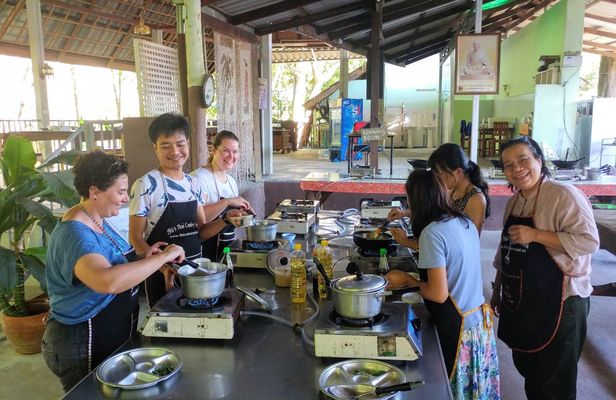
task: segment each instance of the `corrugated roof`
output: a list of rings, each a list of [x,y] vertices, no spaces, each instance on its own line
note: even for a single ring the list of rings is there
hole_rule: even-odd
[[[162,30],[163,44],[176,47],[175,6],[171,0],[41,0],[45,53],[46,60],[130,70],[134,70],[132,31],[142,13],[145,23],[150,27]],[[298,56],[286,55],[288,59],[306,59],[306,52],[280,42],[286,40],[306,41],[306,47],[325,48],[324,43],[330,46],[349,50],[357,54],[366,55],[370,49],[371,11],[375,0],[201,0],[205,10],[214,10],[225,18],[229,26],[247,27],[258,35],[274,32],[273,47],[285,47],[277,54],[299,52]],[[456,33],[472,31],[474,2],[470,0],[383,0],[381,49],[387,62],[404,65],[448,49]],[[485,11],[483,15],[483,31],[512,34],[530,22],[557,0],[511,0],[498,7]],[[614,55],[615,12],[616,6],[612,0],[587,1],[584,50],[610,55]],[[29,57],[28,31],[25,6],[25,0],[0,0],[0,54]],[[211,31],[206,29],[204,33],[209,55],[212,50]],[[335,51],[314,52],[325,59],[333,57]]]

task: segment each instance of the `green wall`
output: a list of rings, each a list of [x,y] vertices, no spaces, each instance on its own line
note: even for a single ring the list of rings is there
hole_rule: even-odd
[[[503,41],[501,45],[500,80],[500,91],[499,98],[507,98],[502,89],[505,84],[510,85],[510,97],[534,92],[534,77],[539,66],[539,56],[544,55],[562,55],[564,48],[563,38],[565,30],[567,1],[560,1],[545,12],[542,16],[525,27],[510,38]]]
[[[465,119],[467,123],[470,123],[472,119],[472,107],[473,105],[472,96],[456,96],[453,105],[453,124],[451,128],[451,142],[454,143],[460,144],[460,129],[461,121]],[[479,110],[479,122],[481,123],[482,119],[487,118],[492,116],[494,111],[494,104],[492,100],[480,100]],[[467,98],[470,97],[470,99],[459,99],[459,97],[463,97]]]

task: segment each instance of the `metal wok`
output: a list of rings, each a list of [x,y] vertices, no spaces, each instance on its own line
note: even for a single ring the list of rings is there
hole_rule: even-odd
[[[583,157],[576,160],[551,160],[552,164],[556,167],[560,169],[573,169],[577,163],[585,158],[586,157]]]
[[[386,248],[390,246],[394,243],[394,240],[390,233],[382,232],[380,234],[376,231],[362,231],[358,232],[353,232],[353,241],[355,245],[362,249],[373,249],[377,250],[381,248]]]

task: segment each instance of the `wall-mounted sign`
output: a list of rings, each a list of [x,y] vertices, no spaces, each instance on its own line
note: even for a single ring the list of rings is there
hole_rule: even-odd
[[[459,35],[456,40],[456,59],[455,94],[466,95],[491,94],[498,94],[499,90],[500,39],[500,34],[474,34],[472,35]]]

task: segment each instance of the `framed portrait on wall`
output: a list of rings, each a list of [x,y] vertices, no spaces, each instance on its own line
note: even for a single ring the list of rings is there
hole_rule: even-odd
[[[498,94],[499,88],[500,48],[500,34],[472,34],[468,35],[459,35],[456,40],[456,52],[455,63],[456,69],[454,94],[460,95]]]

